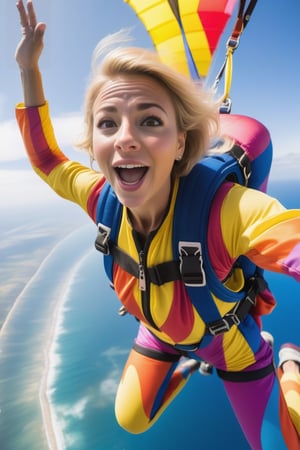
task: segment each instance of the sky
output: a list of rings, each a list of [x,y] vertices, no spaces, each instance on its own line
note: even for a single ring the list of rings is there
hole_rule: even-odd
[[[300,9],[300,0],[259,0],[234,56],[231,95],[233,113],[246,114],[254,117],[266,124],[272,135],[274,151],[273,177],[297,176],[300,166],[300,151],[298,134],[300,119],[300,92],[298,83],[300,60],[300,28],[298,24]],[[54,126],[59,144],[67,154],[88,164],[88,158],[77,151],[74,155],[70,148],[80,128],[83,99],[89,73],[92,50],[101,38],[122,28],[131,28],[135,46],[152,47],[151,39],[131,7],[122,0],[34,0],[38,20],[46,22],[45,46],[40,65],[43,75],[46,96],[50,104]],[[19,20],[14,0],[0,0],[0,191],[0,206],[10,207],[22,195],[29,204],[55,198],[42,185],[31,172],[29,165],[26,161],[23,147],[15,121],[14,105],[23,99],[18,69],[14,57],[15,49],[20,38]],[[214,78],[225,56],[225,45],[233,25],[232,20],[226,30],[217,50],[210,77]]]

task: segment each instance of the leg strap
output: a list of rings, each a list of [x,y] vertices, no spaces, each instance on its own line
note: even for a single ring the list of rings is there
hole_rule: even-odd
[[[275,370],[273,362],[271,364],[263,368],[251,371],[237,372],[224,371],[219,369],[216,369],[218,375],[221,379],[225,381],[238,382],[247,382],[257,380],[265,377],[273,372],[275,372]]]
[[[180,359],[181,355],[179,354],[172,354],[153,349],[142,346],[136,343],[133,345],[133,349],[138,353],[150,358],[161,361],[170,362],[176,362]]]

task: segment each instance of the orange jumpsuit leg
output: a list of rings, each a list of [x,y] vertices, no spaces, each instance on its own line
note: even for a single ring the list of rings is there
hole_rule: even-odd
[[[186,384],[192,372],[196,370],[197,366],[197,361],[189,360],[185,363],[178,365],[179,355],[166,354],[151,350],[151,356],[142,354],[133,349],[130,354],[124,369],[116,397],[115,406],[115,412],[118,423],[129,432],[136,434],[141,433],[149,429],[156,421],[171,402]]]

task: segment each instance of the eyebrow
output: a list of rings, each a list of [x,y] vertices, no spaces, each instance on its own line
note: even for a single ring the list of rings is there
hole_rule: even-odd
[[[140,112],[141,111],[155,107],[160,109],[164,112],[165,112],[164,108],[160,105],[156,103],[152,103],[148,102],[150,103],[142,103],[138,104],[137,108]]]
[[[114,106],[106,106],[102,107],[101,104],[97,110],[98,111],[104,111],[109,113],[113,113],[117,111],[117,108]]]

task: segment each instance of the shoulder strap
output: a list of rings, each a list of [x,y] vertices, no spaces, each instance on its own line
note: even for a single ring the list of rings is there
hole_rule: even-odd
[[[207,234],[208,218],[213,198],[219,187],[228,177],[241,184],[245,184],[243,171],[232,154],[226,153],[207,157],[195,166],[192,171],[188,176],[181,179],[174,214],[173,241],[173,249],[174,255],[182,261],[182,267],[185,261],[191,271],[191,264],[187,262],[188,258],[193,252],[190,248],[194,248],[194,256],[199,255],[201,261],[202,283],[197,275],[192,276],[190,272],[187,281],[185,278],[185,270],[183,266],[182,274],[189,293],[193,299],[193,297],[198,300],[200,296],[196,288],[202,285],[207,285],[212,292],[224,301],[229,301],[233,302],[242,299],[245,293],[234,293],[224,287],[217,277],[209,261],[208,250],[206,243],[207,239]],[[189,255],[186,255],[186,248],[190,246]],[[191,198],[191,202],[186,200]]]
[[[122,207],[109,183],[107,181],[103,187],[103,188],[100,196],[98,202],[96,214],[96,219],[98,227],[98,233],[95,242],[95,247],[106,256],[104,259],[104,267],[107,275],[112,283],[113,279],[112,270],[114,257],[113,253],[113,249],[117,241],[117,237],[120,225],[122,213]]]
[[[193,255],[193,260],[198,254],[198,272],[199,276],[189,274],[186,285],[194,304],[199,303],[199,294],[195,288],[202,284],[207,284],[211,292],[224,301],[235,302],[245,297],[245,291],[237,293],[232,292],[223,285],[216,275],[211,265],[208,253],[207,238],[208,217],[214,196],[222,183],[227,179],[256,189],[265,190],[272,161],[272,144],[268,130],[258,121],[247,116],[233,115],[221,115],[221,124],[223,133],[233,139],[235,144],[229,153],[208,156],[195,166],[189,176],[182,178],[178,195],[174,214],[173,245],[174,254],[183,261],[187,260],[189,255]],[[254,275],[258,269],[247,258],[242,258],[240,263],[247,279]],[[190,272],[192,259],[189,258],[188,268]],[[186,249],[189,242],[188,256]],[[185,199],[191,198],[190,202]],[[193,250],[190,249],[193,243]],[[190,220],[185,220],[186,216]],[[183,269],[183,279],[185,274]]]

